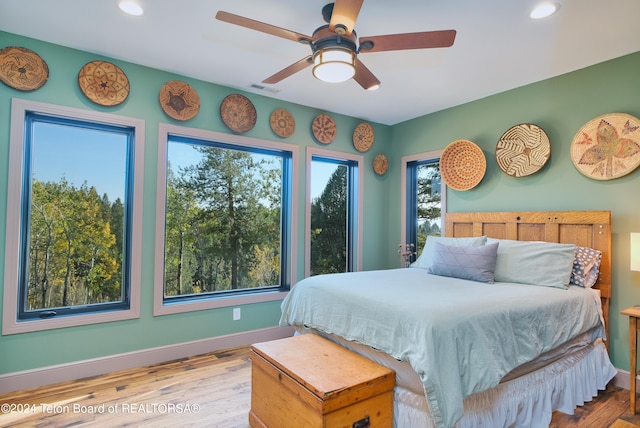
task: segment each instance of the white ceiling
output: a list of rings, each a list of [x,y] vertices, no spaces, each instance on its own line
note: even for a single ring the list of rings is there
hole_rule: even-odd
[[[365,91],[353,80],[337,84],[324,83],[313,78],[310,67],[262,91],[250,87],[311,53],[308,46],[216,20],[216,11],[222,10],[308,35],[323,23],[321,12],[326,0],[139,0],[146,13],[139,17],[126,16],[117,7],[117,0],[0,0],[0,30],[26,36],[227,86],[233,88],[384,124],[390,125],[634,52],[640,51],[640,0],[556,0],[562,6],[555,15],[542,21],[533,21],[526,16],[538,0],[365,0],[355,26],[358,37],[400,33],[454,29],[458,31],[454,45],[448,48],[362,53],[358,57],[383,83],[379,91]]]

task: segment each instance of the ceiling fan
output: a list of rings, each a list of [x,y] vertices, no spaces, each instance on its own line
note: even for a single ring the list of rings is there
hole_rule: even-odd
[[[216,19],[297,42],[310,45],[312,53],[269,77],[261,83],[274,84],[312,65],[314,77],[329,82],[342,82],[352,78],[365,89],[377,89],[381,83],[375,76],[357,57],[360,53],[429,48],[449,47],[453,45],[456,34],[455,30],[432,31],[364,37],[357,38],[354,26],[364,0],[337,0],[324,6],[322,10],[323,18],[327,24],[319,27],[310,36],[223,11],[218,11]]]

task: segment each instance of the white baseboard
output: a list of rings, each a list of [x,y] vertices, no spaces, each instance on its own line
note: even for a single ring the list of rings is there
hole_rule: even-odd
[[[630,372],[618,369],[617,368],[617,373],[613,380],[613,384],[618,387],[629,390],[630,388]],[[640,378],[636,376],[636,391],[640,391]]]
[[[86,360],[23,371],[0,375],[0,393],[5,393],[94,376],[115,371],[150,365],[201,354],[248,345],[259,342],[266,341],[292,336],[294,332],[293,328],[287,327],[272,327],[262,329],[160,347]]]

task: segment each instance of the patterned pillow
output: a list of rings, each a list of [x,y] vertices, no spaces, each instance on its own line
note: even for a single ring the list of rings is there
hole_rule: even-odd
[[[496,262],[498,243],[475,247],[471,246],[451,246],[436,242],[434,248],[432,263],[428,270],[429,273],[437,275],[471,280],[481,282],[490,283],[494,283],[494,273]]]
[[[601,251],[586,247],[577,246],[574,260],[572,273],[570,281],[571,284],[587,288],[591,288],[596,283],[599,273],[599,267],[602,259],[602,255]]]

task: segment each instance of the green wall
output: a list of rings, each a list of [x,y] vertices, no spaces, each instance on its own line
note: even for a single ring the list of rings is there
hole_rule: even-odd
[[[0,31],[0,46],[22,46],[37,52],[48,64],[50,75],[46,84],[34,92],[21,92],[0,83],[0,208],[0,281],[4,281],[4,274],[7,185],[11,98],[20,98],[144,119],[146,123],[143,232],[141,315],[139,319],[48,331],[0,336],[0,374],[89,359],[276,326],[280,315],[280,301],[242,306],[242,320],[232,321],[232,307],[157,317],[153,317],[153,284],[157,155],[159,122],[232,134],[219,118],[219,105],[226,95],[241,91],[148,68],[7,33]],[[331,113],[337,128],[337,138],[328,146],[317,143],[311,133],[311,122],[322,111],[244,92],[255,105],[258,117],[255,127],[243,136],[288,143],[299,147],[300,172],[298,233],[298,280],[304,276],[304,263],[305,147],[320,147],[341,152],[357,153],[352,144],[353,129],[364,120]],[[372,269],[386,266],[386,236],[380,232],[379,225],[388,223],[386,204],[389,174],[380,177],[373,172],[371,164],[376,154],[385,152],[390,143],[391,130],[389,126],[370,122],[375,132],[375,141],[372,149],[365,153],[363,268]],[[121,67],[129,78],[131,90],[128,98],[119,106],[105,107],[93,103],[82,94],[77,83],[78,72],[87,62],[105,59]],[[157,99],[161,88],[169,80],[181,80],[193,86],[200,96],[201,110],[194,119],[185,122],[172,119],[164,114]],[[295,134],[285,139],[279,137],[270,129],[269,116],[276,108],[285,108],[293,114],[296,124]],[[0,308],[4,288],[0,286]]]
[[[626,176],[610,181],[593,180],[583,175],[574,167],[570,155],[570,145],[577,131],[590,120],[603,114],[621,112],[640,117],[640,52],[502,93],[395,125],[392,133],[393,151],[390,158],[390,163],[399,164],[402,156],[441,149],[456,139],[469,139],[481,147],[487,160],[487,171],[479,186],[467,191],[447,190],[447,208],[449,212],[473,211],[599,210],[610,210],[612,214],[612,270],[613,292],[610,316],[610,347],[613,363],[618,368],[627,370],[629,366],[628,319],[618,314],[622,310],[640,302],[640,274],[629,270],[629,232],[640,232],[640,169]],[[517,179],[504,174],[496,164],[495,151],[497,141],[508,128],[521,123],[534,123],[543,128],[551,139],[551,158],[537,174]],[[400,236],[400,211],[397,207],[389,213],[389,260],[398,256],[391,249]],[[396,172],[390,175],[390,188],[399,189],[400,177]],[[389,207],[400,206],[400,194],[391,192]]]
[[[611,356],[616,367],[628,370],[627,318],[618,315],[619,311],[640,301],[640,275],[629,271],[629,232],[640,232],[639,171],[612,181],[596,181],[581,175],[573,166],[569,152],[570,143],[579,128],[594,117],[611,112],[622,112],[640,117],[640,52],[631,55],[392,126],[372,123],[376,137],[373,148],[365,154],[364,237],[364,270],[398,266],[397,246],[400,241],[400,160],[402,156],[441,149],[456,139],[470,139],[482,148],[487,159],[487,173],[478,187],[465,192],[447,191],[448,211],[486,211],[604,209],[612,211],[613,223],[612,269],[613,273],[613,297],[611,309]],[[0,47],[15,45],[32,49],[44,58],[50,69],[49,82],[34,92],[21,92],[0,84],[0,207],[6,206],[10,108],[12,97],[142,118],[146,121],[142,296],[140,319],[33,333],[0,336],[0,374],[70,362],[247,331],[276,325],[279,318],[279,302],[246,305],[242,307],[243,320],[231,322],[231,307],[153,318],[153,255],[158,124],[165,123],[230,133],[219,118],[218,106],[226,95],[240,91],[7,33],[0,32]],[[258,111],[258,123],[246,136],[294,144],[300,147],[300,213],[304,211],[304,147],[321,147],[310,134],[311,120],[322,111],[247,93]],[[520,123],[534,123],[542,127],[551,139],[552,155],[546,166],[535,175],[517,179],[500,172],[493,155],[497,140],[509,127]],[[131,92],[124,104],[110,108],[98,106],[84,97],[77,84],[77,73],[85,63],[98,59],[109,60],[123,69],[130,80]],[[188,122],[174,121],[163,113],[158,102],[158,93],[163,84],[174,79],[185,81],[198,91],[201,101],[200,114]],[[355,154],[351,141],[352,130],[363,120],[331,113],[337,124],[338,136],[328,149]],[[285,108],[294,114],[297,129],[292,136],[283,140],[271,131],[267,119],[275,108]],[[377,176],[369,166],[377,153],[386,153],[391,166],[385,176]],[[304,219],[301,213],[298,230],[298,279],[303,277]],[[6,212],[0,210],[0,279],[3,275]]]

